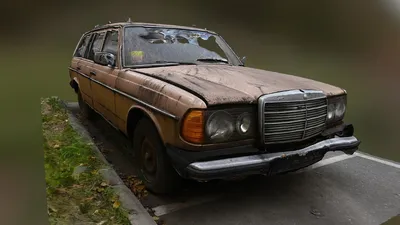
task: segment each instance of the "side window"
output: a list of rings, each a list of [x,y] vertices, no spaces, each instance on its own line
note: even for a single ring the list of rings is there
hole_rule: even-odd
[[[81,42],[79,44],[78,48],[77,48],[75,53],[74,56],[77,57],[84,57],[85,55],[85,53],[90,41],[91,34],[90,34],[86,35],[86,36],[82,38]]]
[[[101,51],[103,44],[105,33],[96,33],[92,45],[92,46],[89,52],[88,59],[93,60],[94,58],[94,54]]]
[[[103,49],[104,52],[113,53],[111,54],[117,55],[118,49],[118,31],[108,31],[106,35],[105,41]]]

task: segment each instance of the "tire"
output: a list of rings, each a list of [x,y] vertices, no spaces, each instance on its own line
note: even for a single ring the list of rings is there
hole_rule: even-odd
[[[163,144],[156,128],[150,120],[146,118],[142,118],[138,123],[135,129],[133,137],[133,147],[137,164],[139,169],[139,175],[148,190],[158,194],[169,194],[175,192],[180,186],[182,179],[174,169],[168,156],[167,156],[164,144]]]
[[[78,97],[78,102],[80,110],[80,114],[86,119],[91,119],[93,118],[95,113],[92,108],[88,105],[87,104],[83,99],[80,91],[78,89],[77,93]]]

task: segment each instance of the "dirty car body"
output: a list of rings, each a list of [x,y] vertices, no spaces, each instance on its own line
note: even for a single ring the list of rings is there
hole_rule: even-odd
[[[347,154],[353,154],[361,143],[353,136],[354,130],[353,125],[344,123],[344,118],[347,102],[347,94],[344,89],[320,82],[295,76],[246,67],[241,60],[221,36],[214,32],[197,28],[169,25],[125,22],[100,26],[84,34],[76,47],[69,70],[71,80],[70,84],[79,96],[81,107],[86,114],[91,110],[101,115],[111,124],[135,142],[133,152],[138,155],[145,180],[154,191],[165,192],[165,188],[154,187],[170,181],[163,172],[167,164],[181,177],[204,181],[215,179],[223,179],[241,175],[260,174],[270,175],[296,170],[318,162],[328,151],[342,151]],[[140,125],[145,118],[154,129],[155,142],[162,144],[147,148],[144,140],[148,134],[140,134]],[[142,137],[135,139],[135,134]]]

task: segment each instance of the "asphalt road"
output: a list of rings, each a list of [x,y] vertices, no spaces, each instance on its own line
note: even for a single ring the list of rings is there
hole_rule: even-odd
[[[189,182],[185,183],[184,190],[177,196],[157,196],[150,193],[145,197],[141,199],[143,205],[151,209],[167,225],[217,225],[302,224],[349,224],[372,225],[380,224],[400,214],[400,164],[362,154],[350,156],[339,153],[327,154],[323,160],[311,167],[296,173],[271,177],[254,176],[243,180],[206,183]],[[82,121],[94,140],[109,162],[113,164],[118,172],[127,176],[137,174],[132,158],[128,153],[130,149],[129,142],[100,117],[92,122]],[[69,109],[78,116],[78,107],[76,103],[69,103]]]

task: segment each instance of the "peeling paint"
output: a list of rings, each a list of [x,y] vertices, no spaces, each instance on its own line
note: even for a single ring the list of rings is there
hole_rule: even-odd
[[[151,75],[152,77],[159,78],[174,85],[178,85],[187,89],[195,92],[207,101],[209,105],[225,104],[230,103],[251,103],[256,101],[260,95],[273,93],[286,90],[301,89],[309,89],[320,90],[329,96],[343,93],[342,89],[331,85],[300,77],[251,68],[243,67],[232,67],[228,65],[211,65],[186,65],[170,67],[163,67],[136,69],[132,70],[145,74]]]

